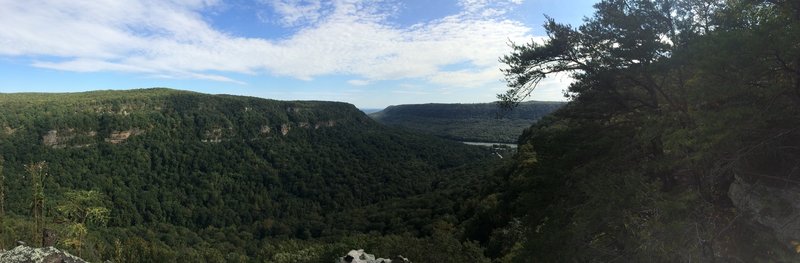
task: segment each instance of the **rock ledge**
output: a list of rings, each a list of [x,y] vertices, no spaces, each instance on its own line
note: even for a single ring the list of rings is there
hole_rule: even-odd
[[[0,262],[7,263],[89,263],[81,259],[66,252],[57,249],[53,247],[36,248],[20,245],[10,250],[4,251],[0,251]]]
[[[340,257],[335,263],[411,263],[408,259],[400,255],[396,256],[394,259],[390,259],[378,258],[376,259],[374,255],[365,253],[363,249],[357,250],[352,250],[343,257]]]

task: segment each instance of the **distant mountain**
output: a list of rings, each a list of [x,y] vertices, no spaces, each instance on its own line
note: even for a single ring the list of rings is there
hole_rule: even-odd
[[[496,160],[488,150],[428,136],[396,130],[377,123],[351,104],[316,101],[278,101],[249,97],[205,94],[166,89],[49,94],[41,93],[0,94],[0,153],[5,159],[3,166],[7,188],[6,211],[16,215],[29,215],[31,198],[24,165],[45,160],[49,165],[45,186],[48,203],[45,207],[55,207],[63,192],[70,189],[98,190],[107,196],[111,214],[108,234],[98,237],[104,248],[113,250],[115,237],[122,239],[122,246],[143,261],[171,261],[170,255],[192,263],[197,253],[233,253],[267,261],[272,254],[263,254],[280,248],[266,246],[268,239],[309,239],[353,233],[429,233],[437,218],[458,213],[463,205],[455,195],[468,194],[470,187],[461,187],[479,175],[489,174],[485,164]],[[27,240],[30,231],[2,231],[0,240]],[[156,249],[164,246],[175,248],[168,250],[186,254],[156,254]],[[86,260],[99,261],[100,253],[112,253],[97,250],[95,256],[84,254]],[[405,218],[390,216],[400,210]],[[429,197],[440,201],[428,202]]]
[[[360,110],[366,114],[369,114],[381,111],[382,110],[384,110],[381,108],[359,108],[359,110]]]
[[[565,102],[548,102],[533,101],[522,103],[512,111],[503,114],[495,103],[459,104],[414,104],[390,106],[382,111],[369,114],[370,117],[385,125],[401,127],[449,139],[464,141],[515,143],[524,130],[539,119],[561,107]]]

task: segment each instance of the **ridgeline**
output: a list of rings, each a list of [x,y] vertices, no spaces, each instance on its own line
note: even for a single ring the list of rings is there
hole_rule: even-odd
[[[390,106],[379,112],[368,114],[372,118],[381,123],[394,127],[399,127],[448,139],[460,141],[481,142],[516,143],[522,131],[541,118],[563,106],[565,102],[548,102],[531,101],[520,103],[513,111],[505,112],[501,111],[497,104],[493,103],[459,104],[415,104]]]
[[[207,261],[240,259],[281,262],[280,254],[295,248],[281,248],[281,242],[310,242],[304,249],[321,243],[327,246],[338,244],[335,240],[371,233],[374,238],[361,237],[353,246],[383,238],[403,239],[402,243],[430,243],[424,239],[460,223],[456,216],[469,206],[462,201],[476,194],[475,183],[488,173],[496,160],[487,149],[391,129],[375,122],[353,106],[345,103],[309,101],[277,101],[248,97],[203,94],[159,88],[127,91],[102,91],[62,94],[0,94],[0,154],[5,157],[6,210],[9,215],[1,235],[6,247],[14,240],[31,240],[30,231],[9,231],[27,228],[31,201],[29,180],[24,165],[42,160],[47,163],[44,179],[46,227],[64,230],[62,215],[53,209],[64,201],[69,190],[95,190],[108,198],[103,204],[111,211],[106,225],[93,227],[82,256],[88,260],[110,259],[116,248],[125,252],[126,261]],[[383,253],[413,256],[424,252],[400,251],[400,246],[374,250]],[[349,250],[332,250],[327,254],[303,253],[305,257],[334,257]]]

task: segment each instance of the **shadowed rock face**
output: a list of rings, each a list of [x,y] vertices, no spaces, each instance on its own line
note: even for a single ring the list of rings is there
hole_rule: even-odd
[[[53,247],[34,248],[21,245],[9,250],[0,252],[0,262],[9,263],[86,263],[88,262],[66,252],[57,249]]]
[[[751,221],[766,227],[774,232],[775,236],[783,243],[792,249],[800,250],[800,219],[800,203],[796,202],[800,199],[800,188],[792,187],[778,188],[756,183],[750,183],[736,175],[736,179],[730,187],[728,195],[736,208],[750,217]]]
[[[399,255],[394,259],[390,259],[378,258],[376,259],[374,255],[365,253],[363,249],[357,250],[351,250],[348,254],[340,258],[335,262],[340,263],[411,263],[408,259]]]

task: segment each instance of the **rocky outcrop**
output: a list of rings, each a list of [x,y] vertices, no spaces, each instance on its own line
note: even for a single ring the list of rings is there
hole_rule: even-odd
[[[61,138],[58,135],[58,131],[56,130],[51,130],[42,136],[42,141],[44,145],[53,147],[57,147],[59,144]]]
[[[68,142],[75,138],[75,131],[71,128],[67,128],[69,129],[64,129],[59,132],[59,130],[49,130],[46,134],[42,135],[42,143],[47,146],[54,148],[65,148],[68,144]]]
[[[216,128],[214,129],[205,131],[204,133],[204,137],[201,141],[201,142],[208,143],[219,143],[223,141],[224,134],[224,130],[221,128]]]
[[[88,262],[66,252],[57,249],[53,247],[35,248],[22,245],[20,245],[10,250],[0,252],[0,262],[9,263],[84,263]]]
[[[316,123],[314,127],[315,129],[319,129],[321,127],[332,127],[336,125],[336,121],[330,120],[328,121],[324,121]]]
[[[85,147],[91,145],[86,143],[80,144],[75,143],[81,140],[85,142],[87,138],[93,137],[97,135],[97,131],[91,131],[85,132],[77,131],[73,128],[66,128],[62,129],[56,129],[50,130],[41,137],[43,145],[53,148],[64,148],[68,147],[77,148]]]
[[[291,129],[291,126],[288,124],[282,124],[281,127],[281,134],[285,136],[288,134]]]
[[[12,128],[8,126],[5,126],[3,129],[3,133],[7,135],[13,135],[16,131],[17,129]]]
[[[800,210],[800,188],[791,186],[783,187],[778,187],[768,186],[754,182],[748,182],[737,175],[735,179],[731,185],[728,193],[729,197],[739,212],[745,214],[754,222],[766,227],[772,231],[775,237],[784,244],[792,249],[797,249],[796,244],[800,244]]]
[[[271,128],[270,127],[266,125],[262,125],[260,129],[260,133],[263,134],[269,134],[271,132]]]
[[[363,249],[357,250],[352,250],[343,257],[340,257],[335,263],[411,263],[408,259],[400,255],[396,256],[394,259],[390,259],[378,258],[376,259],[374,255],[365,253]]]
[[[131,136],[139,135],[145,132],[142,130],[138,128],[132,128],[132,129],[120,131],[113,131],[109,136],[109,138],[106,138],[105,141],[114,144],[118,144],[126,140]]]
[[[285,123],[280,126],[280,131],[283,136],[287,135],[293,126],[299,128],[305,129],[309,129],[313,127],[316,130],[325,127],[333,127],[338,123],[332,119],[327,121],[321,121],[313,123],[307,122],[302,122],[294,123],[294,126],[290,123]],[[262,133],[264,133],[264,129],[262,127]]]

